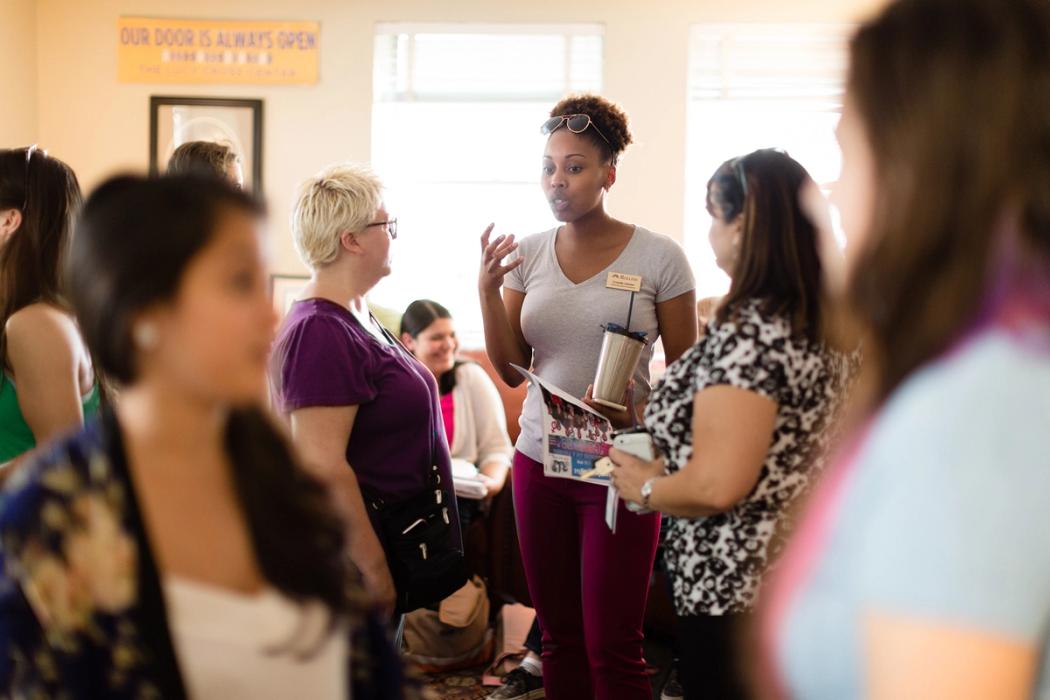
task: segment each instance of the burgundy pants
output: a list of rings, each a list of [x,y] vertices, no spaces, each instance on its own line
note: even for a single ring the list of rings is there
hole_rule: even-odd
[[[543,465],[517,452],[512,470],[517,526],[528,586],[543,632],[543,671],[546,696],[552,700],[651,700],[652,693],[643,658],[643,622],[650,578],[659,535],[659,517],[655,514],[638,516],[620,504],[616,535],[609,531],[604,520],[607,488],[602,486],[543,476]]]

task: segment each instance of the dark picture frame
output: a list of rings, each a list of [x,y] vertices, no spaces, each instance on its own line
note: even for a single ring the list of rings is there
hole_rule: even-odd
[[[241,159],[245,189],[260,197],[263,191],[262,182],[263,99],[253,99],[165,96],[150,96],[150,173],[154,175],[164,170],[173,150],[184,141],[197,140],[224,142],[231,146]]]

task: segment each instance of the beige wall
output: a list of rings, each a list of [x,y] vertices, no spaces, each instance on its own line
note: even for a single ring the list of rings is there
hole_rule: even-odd
[[[36,0],[0,0],[0,105],[0,147],[18,147],[28,145],[36,141],[38,133],[37,54]]]
[[[685,83],[689,24],[701,21],[849,21],[881,4],[881,0],[632,0],[514,0],[295,0],[113,0],[38,0],[38,140],[74,167],[87,188],[117,169],[144,169],[148,162],[148,97],[159,94],[259,97],[265,99],[264,182],[271,208],[276,269],[285,273],[302,270],[288,238],[286,222],[296,182],[333,160],[369,159],[372,34],[376,21],[505,22],[598,22],[605,25],[605,93],[629,111],[638,141],[622,171],[611,207],[623,219],[643,221],[654,229],[681,237],[684,194]],[[321,80],[314,86],[269,87],[120,84],[116,82],[115,22],[120,14],[168,17],[318,20],[322,29]],[[23,23],[31,20],[24,6],[34,3],[14,0],[12,15]]]

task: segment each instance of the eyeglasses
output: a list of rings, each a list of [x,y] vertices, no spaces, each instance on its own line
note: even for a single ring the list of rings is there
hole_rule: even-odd
[[[383,226],[390,237],[392,241],[397,238],[397,219],[396,218],[386,221],[374,222],[367,225],[366,228],[378,226]]]
[[[39,149],[38,145],[34,143],[26,149],[26,153],[25,176],[24,180],[25,184],[25,190],[24,201],[22,210],[24,216],[28,210],[28,200],[30,188],[29,180],[31,163],[34,152],[40,151],[46,157],[48,151]]]
[[[599,136],[609,144],[608,140],[597,127],[589,115],[583,114],[572,114],[552,117],[545,122],[540,128],[541,134],[546,135],[551,134],[564,124],[572,133],[579,134],[584,132],[588,127],[592,127]]]

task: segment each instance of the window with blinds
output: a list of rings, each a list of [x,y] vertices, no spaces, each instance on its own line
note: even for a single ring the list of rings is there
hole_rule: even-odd
[[[846,66],[846,42],[850,27],[839,25],[695,25],[691,33],[689,80],[689,96],[692,101],[727,100],[811,100],[835,110],[841,102]]]
[[[602,27],[595,25],[579,25],[560,27],[520,25],[498,25],[494,26],[379,24],[375,33],[374,96],[376,102],[410,102],[414,101],[447,102],[554,102],[568,91],[600,89],[602,66]]]
[[[783,24],[730,25],[707,24],[693,26],[690,37],[688,98],[685,244],[697,277],[698,297],[724,294],[728,289],[728,279],[716,266],[706,238],[711,219],[705,209],[707,181],[723,161],[761,148],[776,147],[785,150],[805,167],[816,181],[827,187],[838,177],[841,156],[833,133],[841,111],[847,62],[847,43],[852,27],[845,25]]]
[[[378,24],[375,35],[372,126],[372,164],[387,185],[389,210],[400,220],[392,273],[372,294],[376,303],[400,310],[416,298],[430,298],[450,308],[464,347],[481,347],[483,340],[475,274],[479,253],[478,239],[487,223],[494,222],[498,233],[525,235],[549,228],[554,222],[538,184],[544,139],[538,131],[554,103],[571,92],[601,92],[603,39],[600,25],[450,25]]]

